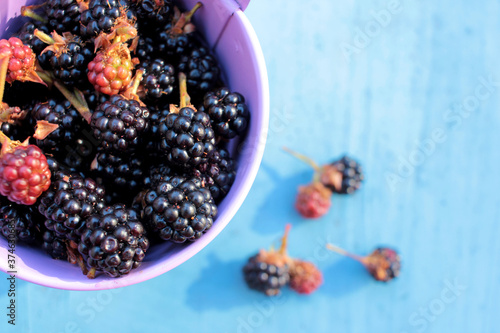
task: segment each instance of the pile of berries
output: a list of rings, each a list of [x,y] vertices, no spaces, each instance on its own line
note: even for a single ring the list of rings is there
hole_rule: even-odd
[[[323,277],[321,272],[314,264],[310,262],[292,258],[286,252],[288,234],[291,226],[287,224],[284,236],[282,239],[280,249],[267,251],[262,249],[255,255],[249,258],[243,269],[244,278],[249,288],[263,293],[268,296],[274,296],[279,294],[281,289],[287,285],[289,285],[291,289],[300,294],[310,294],[317,290],[323,282]]]
[[[359,189],[364,178],[362,167],[358,162],[349,157],[345,156],[340,159],[321,166],[307,156],[300,154],[285,147],[284,150],[311,166],[314,170],[313,180],[310,184],[299,187],[295,205],[296,210],[305,218],[311,219],[318,218],[326,214],[331,206],[331,197],[333,193],[342,194],[352,194]]]
[[[243,139],[251,114],[242,95],[226,88],[218,61],[191,20],[202,5],[198,3],[186,11],[179,9],[175,1],[153,0],[53,0],[22,8],[21,13],[29,21],[8,39],[0,40],[0,204],[0,231],[6,237],[14,230],[18,241],[37,245],[55,259],[67,260],[80,266],[84,274],[93,279],[100,272],[111,277],[120,277],[138,267],[147,255],[148,248],[162,242],[186,243],[196,241],[211,228],[217,217],[218,206],[228,193],[235,179],[237,167],[235,159],[227,148],[232,139]]]

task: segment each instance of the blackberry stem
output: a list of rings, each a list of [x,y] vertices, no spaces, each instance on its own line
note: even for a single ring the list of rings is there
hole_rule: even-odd
[[[321,168],[315,161],[308,157],[304,155],[294,151],[284,146],[282,149],[293,156],[312,167],[317,173],[321,172]]]
[[[192,17],[197,10],[201,7],[202,7],[202,3],[201,2],[197,2],[195,6],[188,12],[186,13],[184,17],[185,17],[185,23],[187,23],[191,21]]]
[[[282,255],[286,255],[286,251],[287,247],[288,239],[289,232],[291,228],[291,224],[289,223],[288,223],[285,228],[285,231],[281,241],[281,245],[279,251],[277,252]]]
[[[57,80],[52,81],[56,87],[66,98],[72,105],[89,124],[91,121],[91,117],[92,115],[88,106],[86,102],[81,100],[80,99],[76,94],[69,91],[62,83]]]
[[[182,13],[178,20],[172,28],[171,31],[174,34],[182,34],[184,30],[184,27],[190,22],[192,17],[197,10],[201,7],[202,7],[202,3],[201,2],[197,2],[195,6],[188,12],[184,13]]]
[[[353,259],[363,264],[366,264],[366,262],[365,258],[351,253],[335,245],[328,243],[326,244],[326,248],[330,250],[338,253],[345,256]]]
[[[56,43],[54,39],[49,35],[37,29],[35,29],[34,34],[36,37],[46,44],[52,45]]]
[[[179,73],[179,78],[180,98],[180,108],[183,108],[188,106],[191,105],[191,100],[189,94],[188,96],[187,87],[187,81],[186,76],[183,72]]]
[[[25,6],[21,7],[21,15],[27,17],[29,17],[33,19],[43,23],[48,23],[47,19],[34,12],[34,10],[38,9],[44,6],[47,3],[43,3],[39,5]]]

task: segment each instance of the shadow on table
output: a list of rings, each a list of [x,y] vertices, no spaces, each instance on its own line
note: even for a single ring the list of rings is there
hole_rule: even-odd
[[[186,305],[195,311],[202,312],[210,310],[228,310],[233,308],[247,305],[259,300],[265,299],[267,297],[255,291],[248,289],[243,278],[242,269],[246,262],[246,259],[222,262],[213,252],[207,256],[208,261],[198,277],[189,287],[187,291],[187,300]]]
[[[252,227],[253,230],[260,234],[280,234],[283,230],[283,223],[301,220],[302,218],[297,212],[294,207],[295,199],[297,194],[298,186],[306,184],[311,181],[313,174],[313,170],[305,170],[290,177],[284,177],[280,176],[276,169],[267,164],[262,164],[261,169],[266,172],[271,179],[274,186],[266,198],[261,206],[256,208],[258,212],[258,218],[253,220]]]
[[[360,263],[348,258],[343,258],[338,261],[330,265],[323,268],[323,272],[324,282],[321,288],[322,293],[335,297],[340,297],[345,296],[367,285],[371,282],[371,278],[367,271]]]

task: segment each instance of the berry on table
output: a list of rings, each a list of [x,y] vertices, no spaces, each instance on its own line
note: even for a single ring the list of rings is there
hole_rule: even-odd
[[[323,282],[323,277],[321,272],[313,263],[306,261],[295,259],[290,266],[290,288],[300,294],[311,294],[319,288]]]
[[[328,249],[353,259],[363,264],[368,271],[373,277],[377,281],[387,282],[399,276],[401,265],[401,260],[399,255],[396,250],[386,247],[377,247],[370,255],[363,257],[350,253],[332,244],[327,244]]]
[[[291,226],[287,224],[281,243],[279,250],[272,249],[268,251],[261,249],[258,254],[251,257],[243,268],[243,273],[245,281],[250,288],[263,293],[267,296],[274,296],[279,294],[281,289],[289,283],[290,279],[289,269],[291,261],[286,252],[288,234]]]
[[[299,187],[298,192],[296,199],[295,206],[296,210],[305,218],[319,218],[327,213],[331,206],[331,198],[332,192],[322,184],[317,181],[311,182],[311,184]]]

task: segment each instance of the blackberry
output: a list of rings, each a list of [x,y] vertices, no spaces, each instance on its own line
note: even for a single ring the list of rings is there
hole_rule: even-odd
[[[146,61],[150,61],[152,57],[156,54],[155,49],[155,45],[153,40],[151,37],[139,36],[139,37],[136,48],[135,47],[134,53],[139,59],[141,62]]]
[[[361,165],[354,160],[346,156],[344,156],[339,160],[327,165],[323,166],[320,176],[320,180],[323,184],[334,192],[341,194],[351,194],[360,188],[361,184],[364,179],[363,171]]]
[[[142,157],[133,154],[125,157],[114,155],[107,153],[101,152],[97,154],[91,168],[95,173],[97,177],[101,177],[104,184],[109,184],[115,187],[121,188],[130,194],[139,189],[142,185],[144,176],[143,171],[145,167]]]
[[[185,73],[187,77],[187,85],[192,94],[202,96],[207,92],[213,89],[219,77],[220,70],[217,61],[210,53],[208,49],[202,46],[195,48],[188,54],[182,56],[177,68],[179,72]]]
[[[25,23],[21,29],[17,34],[18,38],[25,44],[30,46],[36,55],[38,63],[43,69],[50,69],[50,64],[49,59],[53,53],[52,51],[42,53],[47,46],[44,42],[34,35],[35,29],[38,29],[46,34],[50,34],[51,32],[50,28],[45,24],[38,22],[32,22],[30,21]]]
[[[331,206],[331,200],[332,192],[321,183],[317,181],[316,181],[304,186],[299,186],[298,192],[295,203],[295,207],[299,214],[305,218],[317,218],[321,217],[327,213]]]
[[[115,21],[125,13],[125,18],[131,22],[136,19],[135,15],[131,10],[127,9],[127,2],[124,0],[90,0],[88,7],[88,10],[82,11],[80,18],[80,34],[83,39],[86,40],[90,39],[98,35],[102,32],[109,33],[115,24]]]
[[[296,259],[292,261],[290,272],[290,288],[300,294],[311,294],[319,288],[323,282],[323,277],[321,271],[312,263],[308,261],[298,260]]]
[[[80,132],[79,135],[71,146],[69,145],[65,145],[65,151],[59,152],[58,157],[62,160],[64,164],[72,170],[77,170],[83,172],[89,170],[93,159],[95,154],[96,146],[97,142],[93,137],[89,139],[88,135],[84,135]],[[92,135],[87,130],[81,131],[90,135]]]
[[[10,235],[14,234],[17,240],[25,243],[32,244],[36,242],[40,233],[40,225],[44,218],[31,206],[17,205],[2,198],[0,210],[0,233],[7,239],[13,239]]]
[[[378,281],[387,282],[399,276],[401,265],[401,260],[399,254],[393,249],[386,247],[378,247],[369,255],[364,257],[350,253],[332,244],[327,244],[327,248],[340,254],[351,258],[361,263],[367,270],[374,279]]]
[[[289,267],[291,260],[286,253],[287,242],[290,225],[287,225],[281,243],[279,250],[272,249],[268,251],[261,249],[259,253],[249,258],[246,264],[243,268],[243,272],[244,278],[249,288],[256,290],[265,294],[268,296],[273,296],[279,294],[281,288],[288,284],[290,280]]]
[[[65,32],[69,32],[76,35],[79,31],[80,7],[79,0],[48,0],[45,5],[45,13],[48,20],[48,26],[50,31],[55,31],[61,34]]]
[[[248,260],[247,264],[243,267],[244,278],[247,284],[250,288],[261,292],[269,296],[273,296],[279,294],[280,290],[289,283],[290,278],[287,265],[280,266],[266,263],[257,254]]]
[[[70,172],[61,168],[52,175],[52,183],[49,189],[44,193],[40,199],[39,210],[46,218],[45,225],[48,230],[55,232],[58,237],[65,239],[77,241],[84,230],[86,218],[104,207],[104,188],[100,186],[93,180],[89,178],[84,178],[78,173]]]
[[[50,152],[59,152],[66,153],[65,145],[73,146],[77,134],[80,130],[82,126],[82,117],[78,112],[71,104],[68,100],[50,98],[47,102],[36,104],[31,113],[32,118],[36,121],[44,120],[50,123],[60,125],[57,129],[46,137],[45,139],[36,141],[37,145],[47,153]]]
[[[151,188],[157,185],[161,181],[170,179],[173,175],[174,170],[167,165],[165,164],[158,164],[160,165],[155,165],[150,167],[149,171],[145,178],[143,180],[143,184],[145,188]]]
[[[174,176],[170,177],[165,175],[161,180],[156,183],[153,182],[151,187],[140,194],[138,200],[142,205],[141,216],[148,231],[152,234],[157,236],[163,240],[170,240],[176,243],[183,243],[188,240],[193,241],[197,240],[207,231],[212,227],[213,220],[217,214],[217,208],[213,201],[209,190],[201,187],[201,181],[195,178],[191,179],[187,179],[179,176]]]
[[[91,118],[91,126],[95,138],[101,141],[101,147],[103,151],[112,152],[124,152],[131,153],[139,144],[141,135],[146,131],[148,126],[149,110],[134,100],[130,100],[120,95],[113,95],[105,102],[97,107]]]
[[[250,114],[244,98],[242,95],[236,92],[231,93],[229,89],[224,87],[208,93],[205,95],[203,104],[198,110],[205,112],[210,116],[212,127],[216,135],[228,139],[234,138],[236,136],[241,134],[246,130],[249,120]]]
[[[142,82],[142,87],[147,99],[154,101],[156,101],[165,96],[171,95],[174,90],[175,76],[175,71],[173,66],[169,64],[166,64],[164,60],[158,58],[151,62],[145,61],[138,67],[144,71]]]
[[[229,152],[225,148],[220,148],[214,150],[208,157],[207,159],[192,169],[190,174],[201,179],[203,186],[209,189],[212,195],[213,199],[217,202],[221,201],[226,196],[235,180],[236,172],[236,163],[230,156]]]
[[[67,258],[67,253],[66,240],[62,237],[58,236],[54,231],[49,230],[44,227],[43,237],[42,243],[42,247],[53,259],[66,260]]]
[[[177,8],[174,8],[175,12],[174,19],[166,24],[155,34],[154,47],[158,55],[161,55],[176,64],[182,56],[186,54],[195,46],[197,41],[194,34],[195,30],[195,26],[191,23],[191,19],[194,13],[201,7],[201,3],[198,2],[191,11],[181,14]]]
[[[149,247],[149,241],[145,234],[144,228],[142,224],[139,220],[136,211],[121,204],[117,204],[103,209],[98,213],[93,214],[86,219],[85,230],[78,245],[78,249],[91,269],[91,274],[93,274],[92,269],[96,271],[102,271],[107,275],[113,277],[119,277],[127,274],[133,269],[137,268],[143,260],[146,252]]]
[[[159,148],[161,140],[160,127],[165,125],[165,117],[170,113],[170,109],[168,104],[164,106],[149,105],[148,108],[150,112],[150,116],[148,129],[147,134],[144,141],[144,149],[148,156],[154,159],[158,157]]]
[[[173,15],[173,7],[172,0],[132,0],[132,3],[135,3],[133,7],[136,13],[139,25],[141,31],[153,32],[157,27],[165,24],[166,22],[171,20]]]

